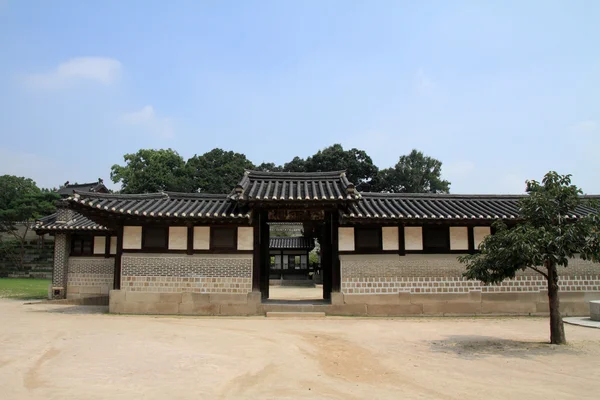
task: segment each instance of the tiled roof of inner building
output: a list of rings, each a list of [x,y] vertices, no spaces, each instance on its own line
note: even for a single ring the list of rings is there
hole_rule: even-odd
[[[58,189],[57,193],[64,196],[73,195],[74,191],[93,192],[107,192],[105,185],[99,181],[94,182],[78,184],[69,184],[62,187]]]
[[[454,220],[477,219],[520,219],[519,212],[519,200],[525,197],[524,195],[463,195],[441,194],[402,194],[362,193],[362,201],[354,204],[350,204],[348,210],[343,216],[349,220],[356,219],[441,219]],[[577,209],[574,215],[569,215],[570,219],[597,211],[589,207],[583,206]]]
[[[336,202],[344,200],[355,200],[361,197],[352,183],[348,181],[345,171],[303,173],[289,172],[270,172],[246,171],[243,178],[229,196],[232,200],[249,201],[321,201]]]
[[[34,229],[37,231],[109,231],[109,229],[90,220],[84,216],[76,212],[73,212],[74,216],[70,221],[60,222],[56,222],[57,213],[38,219]]]
[[[165,192],[150,194],[104,194],[84,192],[75,192],[74,196],[67,198],[68,201],[86,208],[102,210],[111,214],[167,218],[187,218],[191,219],[204,218],[216,219],[233,218],[250,218],[250,211],[246,208],[228,200],[227,195],[221,194],[181,193]]]
[[[315,247],[314,240],[306,237],[271,237],[269,243],[269,249],[294,249],[311,250]]]

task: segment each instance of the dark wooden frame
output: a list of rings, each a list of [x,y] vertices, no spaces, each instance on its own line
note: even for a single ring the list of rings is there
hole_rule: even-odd
[[[237,226],[210,226],[210,242],[209,247],[211,252],[238,252],[237,246],[238,228]],[[215,235],[215,231],[220,229],[222,230],[229,229],[233,231],[233,247],[215,246],[214,239]]]
[[[169,226],[146,225],[142,225],[142,237],[141,250],[144,252],[169,252],[168,246],[169,240]],[[162,230],[165,234],[164,246],[154,246],[150,247],[146,246],[146,241],[148,232],[147,228],[157,229],[158,230]]]
[[[427,253],[441,253],[450,252],[450,226],[438,225],[424,225],[421,230],[422,234],[422,239],[423,251]],[[426,243],[426,237],[428,232],[445,232],[445,245],[442,247],[435,247],[431,246]]]
[[[94,254],[94,237],[97,236],[90,233],[81,234],[77,233],[72,233],[70,237],[70,244],[69,257],[93,257],[104,256],[104,254]],[[74,237],[91,238],[91,250],[89,254],[83,252],[83,240],[81,247],[81,253],[74,253],[73,248],[74,250]]]
[[[358,226],[354,227],[354,248],[356,253],[366,254],[375,253],[379,253],[383,251],[383,233],[382,226],[368,225]],[[362,230],[366,231],[368,230],[377,232],[378,236],[378,242],[376,247],[363,247],[359,245],[357,232]]]

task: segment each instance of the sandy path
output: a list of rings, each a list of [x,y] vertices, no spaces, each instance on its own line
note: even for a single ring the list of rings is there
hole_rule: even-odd
[[[600,330],[566,325],[569,346],[559,347],[542,344],[547,338],[547,320],[535,318],[491,319],[452,319],[446,318],[378,319],[330,318],[317,320],[277,320],[260,318],[183,318],[109,315],[90,312],[94,307],[27,305],[14,301],[0,300],[0,386],[2,399],[65,399],[301,399],[316,398],[339,399],[507,399],[597,399],[600,392]]]

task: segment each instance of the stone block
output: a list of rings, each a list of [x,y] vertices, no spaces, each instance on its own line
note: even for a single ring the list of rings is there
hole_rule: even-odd
[[[114,301],[111,299],[109,302],[109,313],[120,314],[124,313],[124,302]]]
[[[184,293],[180,294],[182,295],[181,302],[184,303],[192,303],[200,305],[203,304],[208,304],[210,301],[209,294],[205,293],[184,292]]]
[[[483,301],[481,305],[481,312],[484,314],[529,314],[537,312],[536,302],[532,301]]]
[[[222,315],[239,316],[254,315],[258,315],[258,308],[256,304],[219,304],[219,314]]]
[[[220,307],[216,304],[209,304],[208,302],[204,303],[192,302],[184,302],[179,305],[179,314],[186,315],[217,315]]]
[[[540,294],[536,292],[498,292],[494,293],[483,293],[481,296],[482,301],[487,302],[530,302],[534,303],[540,301]]]
[[[170,315],[179,314],[179,302],[158,302],[156,303],[150,303],[146,305],[146,313],[149,314]]]
[[[343,305],[332,305],[327,308],[326,315],[352,316],[367,316],[367,306],[363,304],[345,304]]]
[[[262,296],[260,291],[255,291],[247,293],[247,303],[250,304],[256,304],[258,305],[262,303]]]
[[[209,296],[210,303],[221,304],[248,304],[248,298],[247,294],[220,293],[210,293]]]
[[[429,294],[415,293],[411,294],[410,300],[412,304],[424,304],[453,303],[467,303],[471,302],[476,303],[480,303],[482,298],[481,291],[472,291],[467,293],[441,293]]]
[[[101,286],[81,286],[80,289],[80,293],[85,294],[100,294],[102,293],[102,289]]]
[[[126,291],[126,302],[136,302],[155,303],[160,301],[160,293],[154,292],[136,292]]]
[[[344,303],[347,304],[400,304],[400,297],[397,293],[395,294],[344,294]]]
[[[600,301],[590,301],[589,304],[590,318],[595,321],[600,321]]]
[[[481,313],[481,303],[473,302],[441,302],[437,303],[423,303],[423,313],[427,315],[472,315]]]
[[[67,287],[67,293],[72,294],[79,294],[80,292],[81,287],[79,286],[74,286],[70,285],[68,286]]]
[[[182,293],[160,293],[160,302],[171,303],[175,302],[176,303],[181,303],[182,299]]]
[[[368,316],[389,317],[395,316],[416,315],[421,315],[423,312],[423,304],[367,304],[367,312]]]
[[[560,312],[563,317],[570,316],[589,316],[589,307],[587,303],[581,302],[570,302],[561,302],[560,307]]]
[[[123,303],[122,304],[122,313],[129,314],[147,314],[147,303],[141,302],[127,301]]]
[[[125,291],[119,290],[110,290],[109,295],[110,301],[120,302],[120,303],[124,302],[126,298],[125,293]]]
[[[332,292],[331,295],[331,304],[336,305],[341,305],[345,303],[345,296],[343,293],[339,292]]]

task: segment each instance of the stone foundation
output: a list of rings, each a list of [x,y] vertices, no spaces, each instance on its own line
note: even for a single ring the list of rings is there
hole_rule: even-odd
[[[260,292],[251,292],[243,294],[219,293],[202,293],[186,292],[170,293],[136,292],[120,290],[114,290],[110,292],[109,313],[128,314],[161,314],[200,315],[256,315],[260,313],[261,297]]]
[[[66,299],[74,299],[103,296],[107,296],[114,285],[114,258],[92,257],[68,257],[68,265]]]
[[[200,293],[246,294],[252,291],[252,254],[191,255],[179,254],[137,254],[124,254],[122,258],[122,271],[121,290],[128,292],[175,293],[187,292]]]

